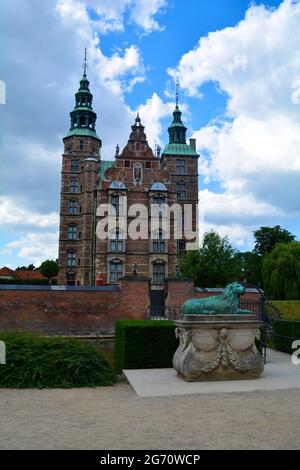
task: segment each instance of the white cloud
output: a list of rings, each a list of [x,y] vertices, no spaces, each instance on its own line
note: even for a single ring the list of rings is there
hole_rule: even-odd
[[[224,192],[217,195],[210,191],[200,192],[200,203],[206,204],[210,223],[222,227],[232,224],[245,228],[249,232],[259,224],[272,224],[286,222],[292,217],[300,217],[300,184],[300,80],[300,3],[284,0],[277,9],[269,9],[262,5],[250,7],[243,21],[233,27],[210,33],[207,37],[202,37],[195,48],[182,56],[177,70],[169,70],[170,75],[178,74],[181,86],[192,96],[198,96],[201,92],[201,85],[209,80],[215,82],[219,90],[228,96],[224,119],[210,124],[194,133],[202,156],[199,167],[205,182],[219,181]],[[240,202],[242,210],[236,209]]]
[[[38,229],[45,229],[54,228],[58,227],[59,217],[58,213],[52,212],[48,214],[43,214],[36,212],[32,212],[28,210],[21,205],[16,201],[10,198],[6,197],[0,197],[0,226],[3,228],[7,227],[11,229],[17,227],[21,230],[25,227],[32,226]]]
[[[41,234],[33,233],[28,233],[23,237],[17,240],[11,241],[6,245],[6,249],[10,250],[15,252],[17,257],[24,259],[24,261],[30,262],[38,266],[47,259],[57,259],[58,255],[58,233],[50,232],[45,232]]]
[[[143,28],[146,33],[149,33],[153,31],[163,29],[159,24],[154,18],[157,13],[161,12],[163,8],[167,5],[167,0],[135,0],[133,3],[133,8],[131,12],[131,17],[134,22]]]

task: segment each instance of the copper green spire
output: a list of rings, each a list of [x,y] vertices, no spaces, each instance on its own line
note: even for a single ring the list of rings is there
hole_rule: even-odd
[[[176,84],[176,102],[175,109],[173,113],[173,121],[171,125],[168,130],[169,134],[169,144],[177,143],[182,144],[186,144],[186,133],[187,129],[183,124],[181,118],[182,113],[181,112],[179,108],[179,83],[177,79]]]
[[[99,139],[96,133],[95,126],[96,126],[97,114],[93,110],[92,104],[93,102],[93,96],[89,88],[89,82],[87,76],[87,51],[85,48],[84,67],[83,65],[84,71],[83,76],[80,82],[80,86],[75,96],[75,105],[74,110],[70,113],[71,123],[70,131],[67,136],[68,137],[72,135],[85,136],[91,136]]]

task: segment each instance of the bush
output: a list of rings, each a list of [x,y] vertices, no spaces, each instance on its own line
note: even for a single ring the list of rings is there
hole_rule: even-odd
[[[276,350],[289,353],[290,355],[293,351],[291,347],[294,340],[300,339],[300,321],[277,320],[274,324],[275,334],[273,343]]]
[[[118,373],[125,369],[158,368],[167,368],[172,367],[172,358],[178,346],[178,341],[175,337],[175,326],[172,322],[163,320],[121,320],[116,322],[115,353],[115,366]]]
[[[56,388],[89,387],[112,385],[116,379],[115,373],[109,366],[104,356],[92,345],[80,340],[65,338],[48,338],[37,334],[18,332],[0,333],[0,339],[6,343],[6,365],[0,365],[0,388]]]

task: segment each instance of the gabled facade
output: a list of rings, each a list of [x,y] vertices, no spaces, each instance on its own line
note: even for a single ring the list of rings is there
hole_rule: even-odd
[[[152,290],[163,291],[166,279],[175,273],[175,267],[178,256],[185,251],[185,240],[175,240],[172,234],[172,217],[171,221],[171,239],[166,239],[161,228],[151,233],[149,215],[140,216],[140,229],[148,232],[147,238],[134,240],[124,234],[117,216],[117,225],[107,240],[101,240],[96,235],[97,224],[102,221],[106,215],[97,215],[97,208],[104,204],[112,204],[118,214],[122,212],[122,205],[126,205],[129,211],[126,222],[130,225],[134,219],[133,210],[135,204],[143,204],[151,212],[151,205],[170,206],[177,202],[182,206],[189,203],[194,205],[193,222],[194,229],[196,224],[196,205],[198,201],[198,156],[194,139],[186,143],[186,128],[181,121],[181,113],[177,102],[173,115],[173,121],[169,129],[169,141],[162,154],[154,154],[148,143],[144,127],[138,114],[135,120],[127,144],[121,152],[118,146],[113,160],[101,160],[101,141],[96,132],[96,115],[92,107],[93,97],[89,89],[89,84],[85,71],[79,89],[75,96],[75,109],[70,113],[71,123],[70,131],[64,139],[64,150],[62,162],[62,177],[60,219],[59,262],[60,268],[59,283],[71,285],[95,285],[97,276],[104,283],[115,284],[124,276],[136,273],[151,280]]]

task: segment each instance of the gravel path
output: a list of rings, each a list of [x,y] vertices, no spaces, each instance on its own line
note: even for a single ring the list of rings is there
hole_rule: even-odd
[[[54,390],[0,390],[0,449],[187,449],[300,449],[300,397],[299,390],[182,396],[157,398],[139,398],[128,384],[119,384],[114,387],[90,389]]]

